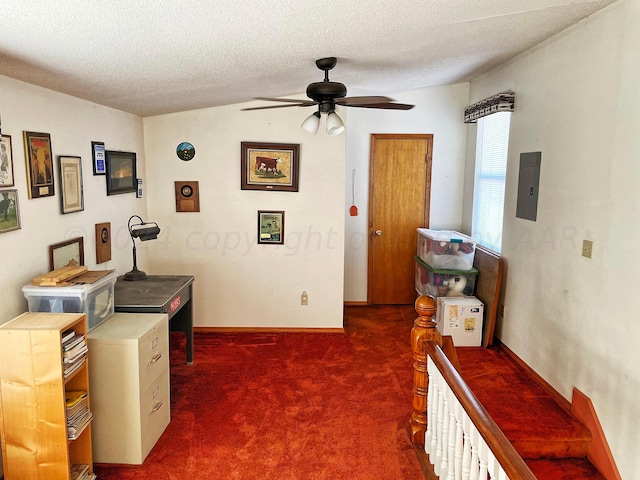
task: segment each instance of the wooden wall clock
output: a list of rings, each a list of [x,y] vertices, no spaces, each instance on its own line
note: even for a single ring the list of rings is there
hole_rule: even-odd
[[[200,212],[199,199],[199,181],[175,181],[176,212]]]

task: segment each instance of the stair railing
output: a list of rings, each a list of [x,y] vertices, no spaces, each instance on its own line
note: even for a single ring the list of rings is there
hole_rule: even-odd
[[[436,342],[432,340],[428,340],[423,343],[427,357],[427,374],[428,378],[426,420],[426,431],[424,439],[424,448],[438,478],[449,480],[500,480],[504,479],[523,480],[536,480],[535,476],[501,430],[486,411]]]

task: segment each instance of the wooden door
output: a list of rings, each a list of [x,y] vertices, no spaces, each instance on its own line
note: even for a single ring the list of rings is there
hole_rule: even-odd
[[[414,279],[414,257],[417,247],[417,228],[429,226],[429,209],[431,170],[431,153],[433,134],[372,134],[371,139],[369,229],[370,240],[369,245],[368,304],[413,304],[416,298]]]

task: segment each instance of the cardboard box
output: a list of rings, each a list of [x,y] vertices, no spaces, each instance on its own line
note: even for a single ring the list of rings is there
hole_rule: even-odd
[[[480,346],[482,341],[483,318],[484,306],[482,302],[475,297],[438,297],[437,302],[436,327],[441,335],[451,335],[455,346]]]

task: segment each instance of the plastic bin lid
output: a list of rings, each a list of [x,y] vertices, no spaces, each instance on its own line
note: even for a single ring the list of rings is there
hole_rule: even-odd
[[[480,273],[477,269],[473,268],[469,270],[462,270],[440,269],[436,269],[432,267],[425,262],[418,256],[414,256],[414,260],[420,265],[425,268],[429,271],[433,273],[442,274],[465,275],[476,275]]]

